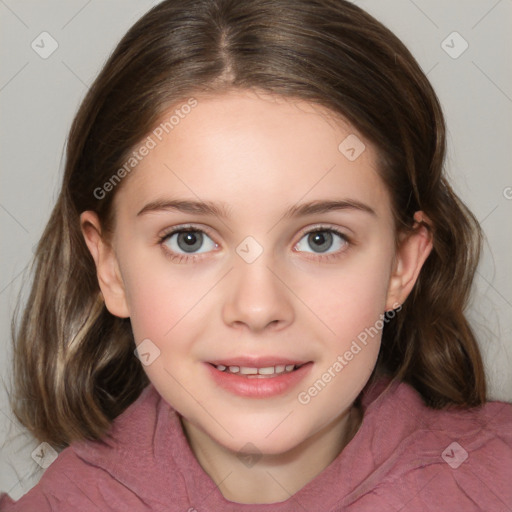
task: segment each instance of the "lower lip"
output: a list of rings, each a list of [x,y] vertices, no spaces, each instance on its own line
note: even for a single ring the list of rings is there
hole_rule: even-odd
[[[222,372],[209,363],[205,363],[213,379],[219,386],[232,393],[240,396],[258,398],[266,398],[279,395],[288,391],[298,384],[311,370],[313,363],[309,362],[294,371],[277,375],[273,377],[255,378],[251,378],[237,374]]]

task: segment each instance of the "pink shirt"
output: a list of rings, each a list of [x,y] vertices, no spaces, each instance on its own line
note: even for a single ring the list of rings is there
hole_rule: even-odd
[[[118,511],[127,512],[283,512],[440,511],[512,511],[512,404],[490,401],[484,407],[467,411],[438,411],[426,408],[415,390],[404,383],[387,385],[382,380],[380,385],[364,392],[364,420],[355,436],[335,460],[313,480],[285,502],[265,505],[242,505],[226,500],[192,454],[182,430],[178,415],[160,396],[151,384],[145,388],[140,397],[112,423],[113,440],[107,443],[86,441],[73,444],[64,450],[45,472],[38,484],[15,504],[4,492],[0,497],[0,511],[5,512],[68,512]]]

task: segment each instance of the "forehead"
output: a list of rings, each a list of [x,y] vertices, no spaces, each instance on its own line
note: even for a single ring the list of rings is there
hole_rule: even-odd
[[[237,210],[259,205],[260,214],[272,210],[276,213],[282,203],[294,204],[302,199],[311,201],[320,198],[339,198],[343,196],[372,204],[375,210],[388,209],[388,195],[377,172],[375,148],[346,121],[323,107],[303,101],[250,91],[241,91],[212,96],[194,96],[195,103],[185,100],[167,110],[156,127],[141,144],[150,147],[116,195],[117,207],[139,211],[148,201],[162,199],[172,196],[189,199],[222,202]],[[183,108],[188,104],[195,105],[190,108]]]

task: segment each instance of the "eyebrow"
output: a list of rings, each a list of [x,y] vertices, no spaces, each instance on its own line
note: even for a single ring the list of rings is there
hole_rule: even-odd
[[[227,203],[216,203],[208,201],[181,200],[177,199],[175,200],[159,200],[153,201],[144,206],[137,214],[139,216],[153,212],[172,210],[193,214],[214,216],[226,219],[230,217],[229,210]],[[359,201],[351,199],[344,199],[340,200],[320,200],[294,205],[288,208],[282,218],[289,218],[328,213],[332,211],[348,210],[364,212],[376,216],[376,211],[369,206]]]

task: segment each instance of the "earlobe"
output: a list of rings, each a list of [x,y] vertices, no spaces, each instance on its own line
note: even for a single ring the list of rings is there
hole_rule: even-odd
[[[390,279],[386,304],[386,310],[394,309],[399,304],[403,304],[413,288],[416,282],[422,267],[433,248],[431,224],[429,220],[422,211],[417,211],[414,216],[415,224],[413,228],[413,232],[405,235],[401,241],[397,251]]]
[[[96,213],[92,211],[86,211],[81,214],[80,219],[81,228],[84,239],[95,263],[98,282],[107,308],[111,314],[122,318],[126,318],[130,316],[127,304],[125,291],[116,256],[112,246],[106,241],[102,235],[101,224]]]

